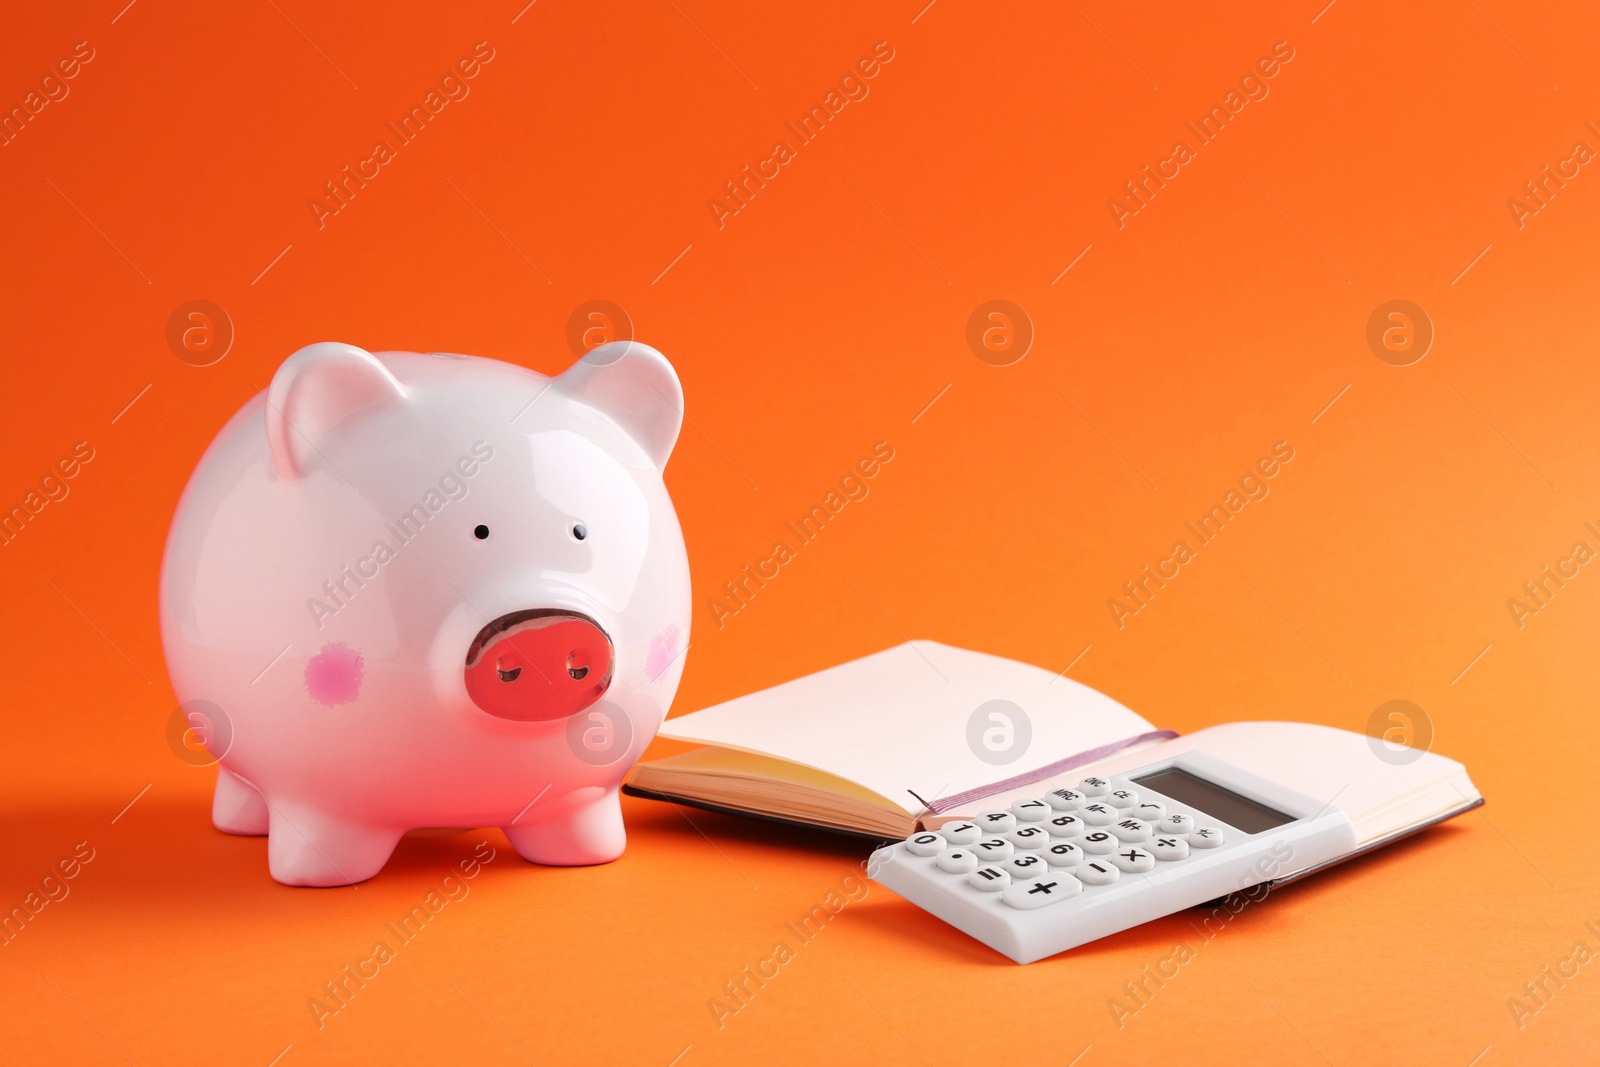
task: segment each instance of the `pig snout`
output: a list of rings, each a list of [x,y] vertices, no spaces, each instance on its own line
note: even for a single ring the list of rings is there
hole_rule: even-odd
[[[612,679],[614,657],[611,639],[594,620],[576,613],[550,609],[518,611],[495,619],[480,631],[469,648],[464,671],[468,695],[481,710],[501,718],[523,721],[543,721],[567,718],[594,704],[606,691]]]

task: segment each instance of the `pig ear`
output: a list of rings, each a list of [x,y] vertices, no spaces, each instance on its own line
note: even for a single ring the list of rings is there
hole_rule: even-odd
[[[678,376],[668,360],[656,349],[636,341],[618,341],[599,345],[554,381],[566,396],[595,407],[611,417],[646,451],[658,469],[664,468],[679,435],[683,418],[683,395]]]
[[[362,349],[346,344],[329,342],[306,346],[289,357],[278,369],[267,392],[266,429],[274,470],[279,478],[292,479],[303,473],[316,448],[341,421],[362,412],[404,400],[405,388],[374,356]]]

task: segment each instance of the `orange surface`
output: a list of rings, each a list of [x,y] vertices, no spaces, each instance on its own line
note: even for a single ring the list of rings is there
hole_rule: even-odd
[[[0,150],[5,335],[2,504],[17,505],[82,441],[93,455],[0,553],[6,691],[0,895],[18,907],[63,860],[76,874],[0,953],[1,1059],[19,1063],[631,1062],[973,1063],[1537,1064],[1591,1061],[1600,1008],[1600,965],[1572,961],[1576,942],[1600,951],[1600,884],[1592,837],[1600,574],[1569,559],[1576,541],[1600,549],[1596,363],[1600,92],[1593,5],[1475,3],[1219,5],[713,5],[693,0],[625,6],[209,4],[110,1],[11,11],[0,39],[0,107],[38,108]],[[1412,700],[1490,800],[1482,812],[1254,905],[1209,943],[1182,914],[1022,969],[876,888],[803,943],[788,927],[856,872],[858,847],[629,800],[629,852],[606,868],[546,871],[518,861],[497,831],[407,840],[382,875],[354,890],[288,890],[268,880],[263,841],[216,834],[207,821],[213,773],[174,759],[164,731],[173,707],[155,624],[159,553],[179,491],[209,438],[293,350],[315,340],[483,354],[554,372],[568,364],[567,316],[590,299],[614,300],[680,368],[691,419],[667,474],[689,542],[697,602],[680,712],[921,635],[1063,668],[1168,727],[1280,715],[1361,730],[1384,701]],[[881,440],[895,457],[827,530],[719,628],[710,600]],[[1120,629],[1107,605],[1280,440],[1295,454],[1253,502]],[[321,1025],[309,1002],[361,961],[483,841],[493,861]],[[967,348],[967,317],[991,298],[1024,307],[1036,334],[1025,359],[994,367]],[[1394,298],[1425,308],[1436,337],[1420,362],[1395,367],[1367,347],[1368,316]],[[190,366],[168,348],[168,316],[195,298],[221,305],[236,335],[220,363]],[[479,41],[494,57],[387,163],[362,161]],[[809,144],[788,131],[882,41],[893,55]],[[1209,144],[1188,131],[1281,42],[1292,52]],[[1192,956],[1119,1026],[1110,1003],[1183,944]],[[1507,605],[1547,565],[1578,573],[1521,618]],[[771,176],[736,213],[707,206],[747,164]],[[791,957],[739,1003],[724,988],[781,943]],[[347,164],[372,176],[337,210],[308,207]],[[1170,176],[1147,202],[1107,206],[1148,165]],[[93,57],[41,86],[81,41]]]

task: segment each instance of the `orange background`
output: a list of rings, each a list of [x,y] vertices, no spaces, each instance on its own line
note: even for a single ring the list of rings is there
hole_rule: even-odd
[[[1600,964],[1585,968],[1519,1029],[1506,1004],[1600,922],[1592,823],[1600,576],[1587,567],[1519,629],[1505,602],[1600,523],[1596,428],[1600,179],[1587,166],[1520,229],[1506,203],[1600,119],[1593,6],[1507,3],[1216,5],[712,5],[696,0],[600,7],[555,1],[333,10],[300,0],[224,5],[114,1],[10,13],[0,45],[0,105],[10,109],[82,39],[96,56],[0,155],[5,221],[2,505],[9,510],[80,440],[96,457],[0,556],[7,640],[0,905],[9,911],[81,840],[96,856],[0,956],[6,1062],[295,1064],[370,1061],[730,1063],[799,1055],[878,1063],[1038,1062],[1575,1063],[1600,1022]],[[1483,811],[1252,906],[1118,1030],[1106,1003],[1194,930],[1179,914],[1022,969],[879,889],[850,906],[719,1029],[707,1004],[864,858],[855,844],[630,799],[628,854],[610,867],[556,871],[523,864],[497,832],[406,840],[382,875],[354,890],[287,890],[268,879],[264,841],[221,836],[208,824],[212,772],[180,763],[163,735],[172,706],[155,619],[159,555],[179,491],[210,437],[294,349],[318,340],[496,356],[554,374],[568,364],[567,315],[596,297],[616,301],[682,374],[690,418],[667,474],[691,551],[697,614],[678,713],[922,635],[1059,668],[1180,731],[1231,719],[1289,717],[1360,730],[1383,701],[1414,700],[1490,801]],[[1104,603],[1280,439],[1296,458],[1145,610],[1118,629]],[[881,439],[897,453],[856,503],[720,630],[705,603]],[[481,841],[499,851],[470,890],[319,1030],[306,1004]],[[1295,50],[1269,89],[1119,231],[1106,203],[1282,40]],[[481,40],[496,51],[470,88],[320,230],[307,204]],[[870,87],[720,230],[706,203],[882,40],[895,50]],[[223,361],[195,368],[167,348],[167,316],[195,297],[220,303],[238,334]],[[965,344],[967,316],[992,297],[1026,308],[1037,340],[1018,364],[986,365]],[[1367,316],[1395,297],[1426,308],[1437,334],[1424,360],[1395,368],[1366,347]]]

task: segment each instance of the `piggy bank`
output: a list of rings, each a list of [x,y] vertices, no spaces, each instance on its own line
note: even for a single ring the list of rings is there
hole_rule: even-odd
[[[685,544],[661,474],[682,426],[682,392],[675,372],[659,351],[632,341],[600,345],[554,379],[500,361],[444,354],[378,353],[332,342],[295,352],[213,440],[183,492],[167,541],[160,583],[160,620],[166,662],[184,713],[219,766],[212,821],[227,834],[266,835],[269,870],[281,883],[321,887],[359,882],[379,872],[404,832],[423,828],[499,827],[526,860],[556,866],[615,860],[625,848],[618,785],[661,724],[679,683],[689,634],[690,588]]]

